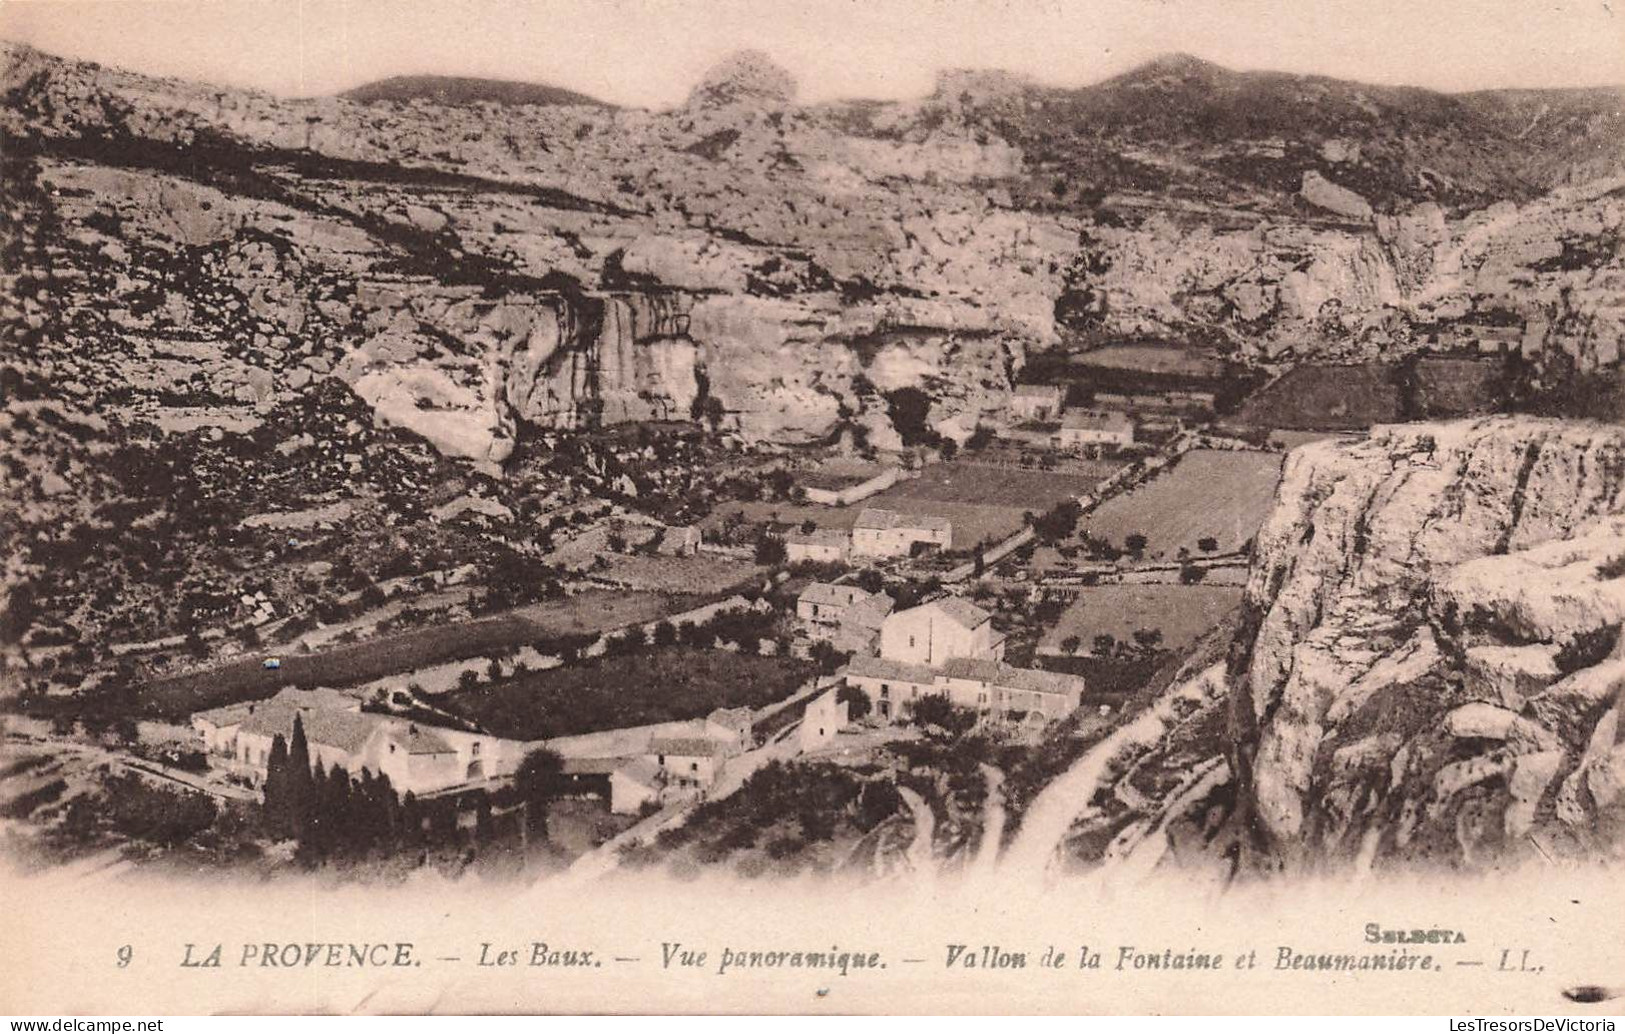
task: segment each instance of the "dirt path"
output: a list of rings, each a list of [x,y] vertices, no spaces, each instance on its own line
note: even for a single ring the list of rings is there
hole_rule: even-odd
[[[981,841],[977,854],[970,867],[969,873],[975,879],[985,879],[992,876],[997,865],[1007,819],[1007,815],[1003,785],[1006,777],[1002,771],[986,763],[979,764],[986,783],[986,795],[984,800]]]
[[[925,881],[933,879],[937,870],[933,856],[933,841],[935,829],[935,817],[926,801],[915,791],[907,787],[899,786],[897,790],[912,813],[914,825],[914,837],[905,854],[906,860],[918,879]]]
[[[1176,720],[1176,703],[1202,699],[1213,680],[1223,679],[1223,664],[1216,665],[1165,693],[1156,703],[1087,751],[1068,771],[1048,785],[1033,802],[1002,864],[1006,874],[1026,880],[1040,879],[1046,873],[1073,823],[1091,810],[1091,803],[1109,775],[1131,754],[1157,742]]]

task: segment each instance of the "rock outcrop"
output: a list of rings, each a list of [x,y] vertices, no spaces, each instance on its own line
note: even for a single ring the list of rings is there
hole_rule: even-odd
[[[1516,851],[1596,851],[1594,832],[1619,803],[1618,782],[1625,751],[1615,748],[1625,661],[1617,648],[1625,607],[1625,432],[1596,425],[1513,419],[1383,428],[1364,443],[1307,445],[1289,458],[1275,509],[1261,532],[1246,601],[1251,618],[1232,655],[1232,766],[1239,779],[1239,808],[1265,858],[1288,865],[1329,858],[1360,864],[1400,859],[1479,864]]]
[[[208,341],[242,367],[206,393],[266,406],[339,376],[376,405],[380,420],[414,428],[455,456],[498,463],[523,429],[718,411],[741,435],[797,441],[831,434],[842,421],[885,425],[884,406],[850,388],[859,381],[928,389],[943,427],[968,427],[1002,402],[1025,357],[1081,334],[1169,339],[1246,362],[1391,357],[1420,350],[1477,346],[1483,326],[1536,356],[1561,356],[1579,371],[1617,367],[1625,331],[1624,163],[1604,141],[1618,114],[1601,95],[1557,93],[1532,137],[1512,108],[1418,107],[1407,94],[1244,76],[1180,57],[1078,92],[995,73],[949,73],[918,103],[796,105],[791,77],[759,53],[727,59],[673,112],[625,110],[581,102],[493,104],[513,91],[460,83],[455,104],[428,90],[362,104],[340,98],[293,100],[140,76],[5,46],[1,122],[13,160],[38,168],[42,204],[65,230],[51,268],[84,280],[53,291],[69,331],[38,372],[84,389],[82,402],[150,415],[175,405],[187,379],[130,397],[125,354]],[[1390,127],[1408,111],[1416,138],[1395,152]],[[1254,111],[1294,111],[1262,137]]]

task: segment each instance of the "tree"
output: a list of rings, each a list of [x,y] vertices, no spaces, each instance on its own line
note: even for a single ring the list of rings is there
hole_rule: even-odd
[[[1218,543],[1215,537],[1210,536],[1206,536],[1198,539],[1197,546],[1201,551],[1209,553],[1215,552],[1218,548]]]
[[[289,747],[285,738],[279,733],[274,736],[267,764],[267,772],[263,790],[263,811],[266,827],[273,837],[284,838],[292,835],[294,825],[292,812]]]
[[[932,402],[931,397],[919,388],[910,386],[897,389],[886,395],[889,416],[904,446],[933,445],[940,441],[940,436],[928,426],[928,417]]]
[[[991,444],[995,436],[993,429],[978,423],[966,443],[966,447],[972,451],[981,451]]]
[[[974,726],[978,716],[974,711],[954,705],[944,693],[933,693],[922,697],[913,704],[912,722],[928,732],[937,732],[949,739],[957,739]]]
[[[1124,541],[1126,551],[1137,557],[1143,554],[1148,544],[1147,538],[1144,534],[1136,532],[1127,536]]]
[[[675,645],[678,637],[677,630],[670,621],[663,620],[654,625],[653,636],[653,644],[657,647],[667,647]]]
[[[1116,649],[1116,639],[1111,635],[1104,632],[1093,637],[1092,644],[1094,655],[1101,657],[1109,657]]]
[[[872,710],[872,704],[867,694],[860,689],[849,684],[843,684],[837,691],[836,701],[847,705],[847,718],[851,721],[859,721],[866,717]]]
[[[1034,519],[1032,525],[1035,533],[1042,542],[1052,544],[1070,536],[1074,531],[1082,514],[1082,506],[1075,498],[1066,498],[1042,515]]]
[[[1136,644],[1141,651],[1147,654],[1154,653],[1160,645],[1162,640],[1162,634],[1159,630],[1151,628],[1141,628],[1132,633]]]
[[[464,691],[470,691],[474,689],[479,685],[480,679],[478,672],[471,668],[462,670],[459,676],[458,681],[459,688]]]
[[[1190,563],[1185,563],[1180,567],[1179,577],[1182,584],[1193,585],[1202,581],[1208,573],[1206,569]]]
[[[784,542],[776,536],[770,535],[765,535],[756,543],[754,559],[756,563],[767,566],[774,566],[784,563],[787,557],[787,551]]]
[[[866,783],[859,794],[857,804],[857,824],[860,829],[869,831],[897,812],[902,805],[902,798],[895,786],[885,779]]]
[[[1067,654],[1071,655],[1075,655],[1081,646],[1081,640],[1079,636],[1075,635],[1069,635],[1062,640],[1060,644],[1061,650]]]
[[[563,758],[556,752],[544,746],[533,750],[526,755],[515,774],[513,786],[518,800],[524,803],[529,828],[533,832],[545,836],[547,829],[546,807],[563,789]]]
[[[296,837],[302,837],[314,804],[314,789],[310,753],[301,715],[296,714],[293,732],[290,740],[287,767],[287,813],[289,821],[288,833]]]

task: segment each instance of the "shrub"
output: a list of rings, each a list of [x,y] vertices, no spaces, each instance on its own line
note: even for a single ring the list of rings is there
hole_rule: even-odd
[[[1553,660],[1559,672],[1564,676],[1600,663],[1613,652],[1619,641],[1621,633],[1621,625],[1616,623],[1578,634],[1561,646]]]

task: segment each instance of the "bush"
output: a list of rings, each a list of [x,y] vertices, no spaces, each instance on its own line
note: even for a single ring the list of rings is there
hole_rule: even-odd
[[[1613,652],[1619,641],[1621,633],[1621,624],[1613,624],[1577,634],[1561,646],[1553,660],[1560,674],[1565,676],[1582,669],[1592,667],[1602,662]]]
[[[172,846],[187,840],[209,829],[217,817],[215,802],[205,794],[154,787],[133,774],[110,779],[107,784],[106,815],[111,826],[124,834],[164,846]]]

